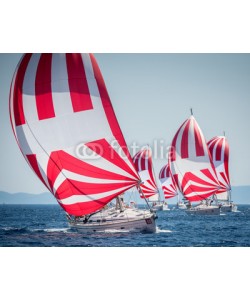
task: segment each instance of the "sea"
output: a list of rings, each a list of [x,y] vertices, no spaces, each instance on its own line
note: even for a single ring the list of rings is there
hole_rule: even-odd
[[[109,231],[100,233],[88,234],[79,233],[75,230],[69,228],[65,214],[59,205],[9,205],[5,204],[0,206],[0,246],[3,247],[250,247],[250,205],[238,205],[238,212],[225,213],[218,216],[194,216],[186,214],[184,210],[175,209],[175,205],[170,205],[170,210],[157,212],[158,217],[157,221],[157,230],[155,234],[137,233],[133,233],[125,231]]]

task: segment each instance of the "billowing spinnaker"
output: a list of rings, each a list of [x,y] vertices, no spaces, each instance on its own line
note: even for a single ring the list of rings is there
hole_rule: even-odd
[[[219,196],[225,199],[226,197],[227,192],[231,190],[230,180],[229,173],[229,145],[227,140],[225,136],[218,136],[213,138],[207,143],[216,172],[221,188],[217,193],[222,194]]]
[[[177,184],[179,189],[185,198],[190,201],[198,201],[203,200],[212,195],[220,188],[219,185],[214,166],[213,166],[206,142],[202,132],[198,124],[193,116],[192,116],[184,122],[177,132],[172,142],[171,153],[170,157],[171,169],[174,179]]]
[[[10,114],[12,126],[18,144],[29,165],[44,184],[56,198],[65,211],[76,216],[88,214],[100,209],[117,196],[138,183],[139,177],[134,167],[125,141],[114,112],[102,75],[93,54],[25,54],[19,63],[13,78],[10,93]]]
[[[142,196],[144,196],[150,200],[155,201],[159,199],[158,194],[158,190],[153,170],[152,157],[152,152],[150,148],[149,147],[145,147],[145,148],[138,152],[136,154],[133,158],[133,161],[136,169],[141,179],[142,183],[140,186],[143,193],[143,195],[141,195],[141,198],[145,198]]]
[[[165,199],[169,199],[174,197],[178,195],[177,187],[172,176],[169,164],[166,164],[161,170],[159,174],[159,179],[161,183],[161,184]]]

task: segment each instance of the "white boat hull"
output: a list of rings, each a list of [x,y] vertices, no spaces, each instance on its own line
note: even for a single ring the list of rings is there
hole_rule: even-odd
[[[156,232],[156,222],[155,224],[156,215],[149,211],[145,211],[134,209],[129,208],[122,212],[115,210],[109,210],[105,212],[101,212],[96,214],[89,218],[88,222],[84,224],[84,219],[79,218],[78,220],[70,220],[69,223],[70,227],[76,229],[81,232],[86,233],[92,233],[110,231],[120,231],[139,232],[143,232],[152,233]]]
[[[187,209],[186,212],[187,214],[196,215],[220,215],[220,207],[218,206],[214,206],[198,205],[198,206]]]
[[[163,205],[163,211],[169,211],[171,209],[167,206],[169,205]]]
[[[225,204],[221,206],[221,212],[236,212],[237,210],[237,206],[234,204]]]
[[[152,211],[156,212],[157,211],[162,211],[163,209],[163,204],[157,204],[153,206],[152,207]]]
[[[177,206],[178,209],[186,210],[187,208],[185,204],[183,203],[178,203]]]

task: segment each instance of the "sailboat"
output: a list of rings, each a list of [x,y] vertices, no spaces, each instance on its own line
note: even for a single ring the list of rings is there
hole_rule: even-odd
[[[146,146],[141,150],[137,152],[133,158],[133,161],[136,169],[141,179],[141,183],[140,186],[141,192],[140,194],[141,198],[145,198],[150,202],[152,202],[152,210],[155,211],[163,210],[163,204],[160,199],[160,194],[157,185],[153,167],[152,158],[152,152],[150,147]]]
[[[130,154],[111,103],[102,75],[94,55],[90,54],[69,53],[65,54],[37,54],[25,54],[21,59],[14,74],[10,90],[10,118],[14,134],[19,147],[28,164],[40,180],[54,196],[66,214],[70,226],[86,233],[113,229],[121,230],[155,232],[156,228],[155,219],[156,215],[148,210],[126,209],[121,202],[120,195],[140,183],[140,178],[134,167]],[[113,199],[117,200],[118,205],[113,208],[106,208]]]
[[[216,196],[217,200],[220,203],[222,212],[230,212],[237,211],[237,207],[231,200],[231,188],[229,172],[229,144],[227,139],[224,134],[224,136],[217,136],[213,138],[207,143],[212,159],[214,165],[221,189],[217,191]]]
[[[215,205],[211,206],[211,202],[208,197],[214,196],[220,188],[219,184],[207,145],[203,134],[198,124],[193,115],[191,109],[191,115],[181,126],[176,133],[172,141],[170,158],[171,170],[175,181],[187,204],[187,208],[186,212],[190,214],[207,215],[220,215],[220,207]],[[193,207],[191,203],[200,203]]]
[[[177,187],[173,178],[170,168],[169,164],[166,164],[160,171],[159,176],[159,180],[160,180],[164,196],[164,198],[167,200],[176,197],[178,198],[177,203],[177,207],[180,209],[186,209],[186,205],[182,202],[179,200],[179,196],[178,192]]]

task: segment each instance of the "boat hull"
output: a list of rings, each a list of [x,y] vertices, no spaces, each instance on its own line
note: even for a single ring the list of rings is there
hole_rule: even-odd
[[[188,209],[185,210],[186,213],[192,215],[220,215],[220,207],[218,206],[198,206],[196,207],[195,207]]]
[[[169,211],[171,209],[167,206],[169,205],[163,205],[163,211]]]
[[[237,210],[237,206],[233,204],[232,205],[230,204],[228,205],[227,203],[226,205],[222,205],[221,208],[221,212],[224,212],[222,213],[227,212],[236,212]]]
[[[177,208],[182,210],[186,210],[187,208],[185,204],[177,204]]]
[[[144,212],[140,212],[139,210],[127,209],[123,212],[114,211],[114,213],[108,214],[107,213],[103,214],[96,215],[93,217],[91,217],[87,223],[84,223],[84,220],[78,219],[80,220],[70,220],[68,225],[72,228],[84,233],[93,233],[109,231],[124,231],[135,232],[156,233],[156,221],[155,223],[156,215],[148,211]]]
[[[152,211],[156,212],[157,211],[162,211],[163,209],[163,204],[157,204],[153,206],[152,207]]]

